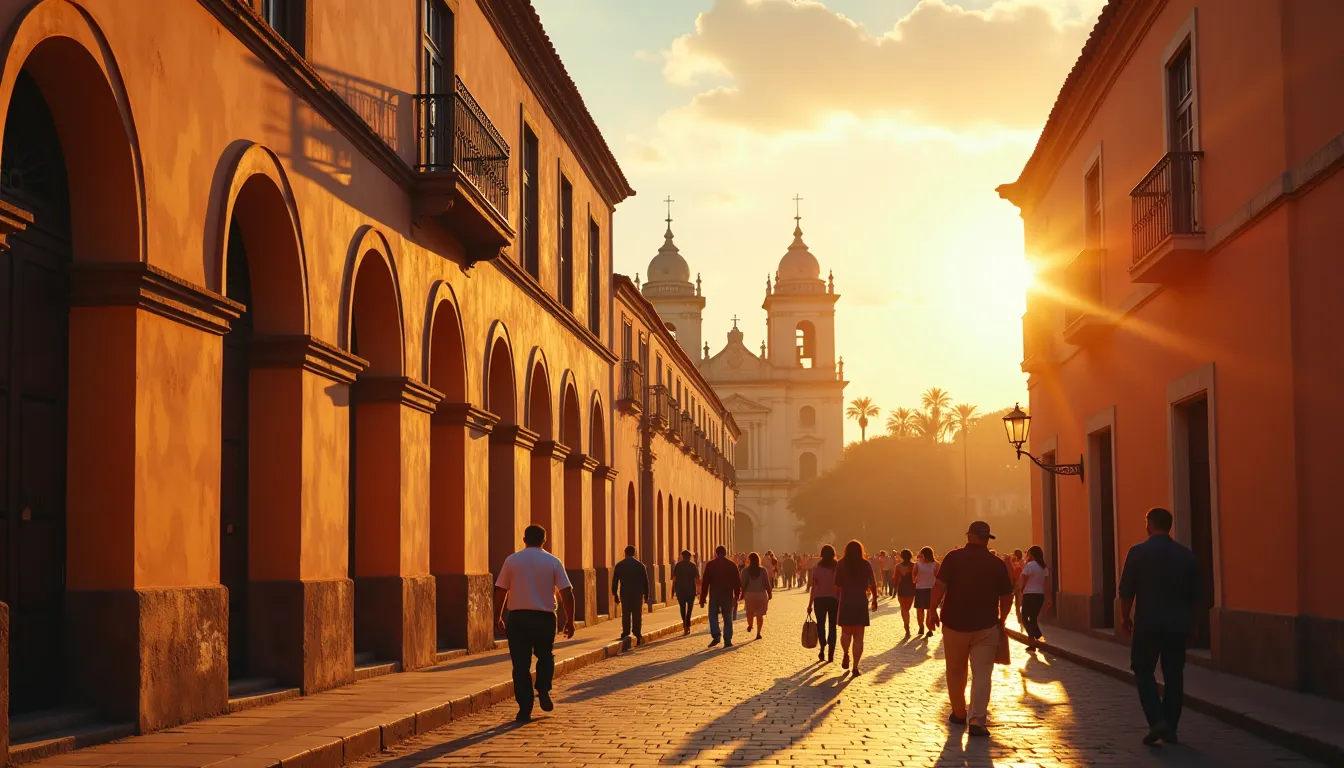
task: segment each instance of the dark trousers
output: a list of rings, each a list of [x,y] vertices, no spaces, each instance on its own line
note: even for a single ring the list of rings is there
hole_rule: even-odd
[[[632,633],[637,637],[642,637],[642,625],[643,607],[645,596],[638,595],[620,595],[622,619],[622,638],[629,637]]]
[[[689,632],[691,626],[691,620],[693,608],[695,600],[695,594],[687,596],[678,595],[677,598],[684,629]]]
[[[1172,632],[1148,632],[1136,631],[1132,637],[1131,663],[1142,708],[1150,726],[1162,720],[1174,731],[1177,726],[1182,712],[1183,696],[1183,679],[1187,634]],[[1160,696],[1154,673],[1155,668],[1160,661],[1166,693]]]
[[[828,647],[830,655],[833,656],[838,636],[837,628],[838,606],[838,598],[818,598],[813,601],[818,629],[819,646]],[[829,631],[827,628],[829,621]]]
[[[521,711],[530,712],[533,701],[533,681],[531,673],[531,659],[534,654],[537,660],[536,668],[535,691],[550,692],[554,673],[553,645],[556,632],[556,615],[552,612],[528,610],[517,610],[507,613],[507,637],[512,665],[512,674],[516,698]]]
[[[1045,594],[1024,593],[1021,598],[1021,620],[1023,628],[1028,636],[1034,640],[1043,637],[1038,620],[1045,603]]]

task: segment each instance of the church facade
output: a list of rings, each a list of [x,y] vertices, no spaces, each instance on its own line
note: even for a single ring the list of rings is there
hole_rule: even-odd
[[[723,348],[713,355],[702,337],[702,314],[706,300],[674,242],[669,222],[664,244],[648,267],[648,279],[640,289],[674,336],[727,409],[740,431],[732,454],[738,493],[734,513],[734,546],[741,551],[812,549],[815,542],[802,542],[788,502],[796,487],[836,464],[843,449],[844,391],[843,360],[837,357],[835,339],[835,306],[839,299],[832,276],[822,280],[820,264],[804,241],[798,216],[792,240],[773,278],[767,278],[763,306],[766,313],[766,338],[757,352],[748,348],[735,320]]]

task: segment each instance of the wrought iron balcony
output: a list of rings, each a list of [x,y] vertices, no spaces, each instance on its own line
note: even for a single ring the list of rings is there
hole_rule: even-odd
[[[1103,307],[1102,281],[1105,251],[1100,249],[1085,249],[1077,255],[1064,271],[1066,297],[1064,307],[1064,337],[1069,343],[1081,345],[1088,342],[1111,325]]]
[[[468,264],[494,257],[512,242],[515,233],[508,222],[509,200],[509,146],[459,78],[452,93],[414,94],[418,148],[416,169],[419,173],[415,194],[416,214],[433,216],[466,246]]]
[[[644,378],[642,368],[636,360],[623,360],[621,366],[617,406],[631,413],[640,413],[643,409]]]
[[[1204,253],[1203,224],[1201,210],[1201,168],[1202,152],[1175,152],[1166,154],[1131,192],[1133,221],[1131,278],[1139,282],[1164,282],[1174,277]]]

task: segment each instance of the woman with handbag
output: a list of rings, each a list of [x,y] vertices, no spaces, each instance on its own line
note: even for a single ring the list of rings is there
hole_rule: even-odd
[[[841,628],[841,645],[844,652],[841,669],[850,669],[850,651],[854,654],[852,671],[853,677],[861,674],[859,663],[863,655],[865,631],[870,622],[870,612],[877,611],[878,589],[873,568],[865,556],[862,544],[855,539],[846,544],[844,556],[836,568],[835,582],[840,594],[838,622]]]
[[[813,568],[809,577],[811,586],[807,613],[812,614],[814,606],[816,611],[819,640],[818,661],[823,662],[833,662],[837,639],[837,619],[839,604],[835,583],[837,563],[834,548],[828,544],[821,548],[820,559]]]

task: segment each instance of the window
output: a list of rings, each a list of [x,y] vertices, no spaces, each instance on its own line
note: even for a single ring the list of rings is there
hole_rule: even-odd
[[[1167,69],[1169,109],[1170,143],[1170,152],[1185,152],[1194,151],[1195,143],[1194,94],[1192,72],[1192,50],[1188,41],[1170,62]]]
[[[799,481],[807,481],[813,479],[817,476],[817,459],[816,455],[810,452],[805,452],[799,456]]]
[[[538,163],[539,143],[535,134],[526,124],[523,129],[523,195],[521,215],[522,243],[522,267],[536,279],[540,280],[539,247],[539,230]]]
[[[796,328],[796,346],[798,365],[803,368],[809,369],[813,367],[815,355],[815,330],[813,324],[809,321],[801,321]]]
[[[677,329],[675,324],[669,322],[665,322],[665,328],[671,335],[675,339],[677,336]]]
[[[1100,166],[1099,162],[1092,166],[1085,176],[1085,203],[1086,207],[1085,230],[1085,244],[1087,249],[1098,249],[1102,247],[1102,200],[1100,182]]]
[[[451,118],[453,15],[442,0],[422,0],[422,34],[421,89],[426,94],[448,95],[445,99],[427,99],[424,108],[429,114],[421,116],[428,129],[423,131],[421,152],[424,165],[432,169],[451,167]]]
[[[573,293],[574,285],[573,240],[571,227],[573,199],[573,186],[566,177],[561,174],[560,183],[559,220],[558,224],[559,236],[559,297],[563,306],[572,312],[574,308],[574,298]]]
[[[799,425],[802,427],[815,427],[816,415],[815,409],[811,406],[803,406],[799,412]]]
[[[662,384],[663,374],[663,362],[662,355],[658,354],[656,357],[656,369],[655,384]]]
[[[600,230],[597,223],[590,218],[588,241],[588,295],[589,329],[601,337],[601,306],[602,296]]]
[[[627,319],[623,318],[622,325],[621,347],[623,360],[632,360],[632,344],[633,330],[631,322]]]
[[[301,56],[306,54],[305,5],[304,0],[260,0],[260,13],[264,21]]]

